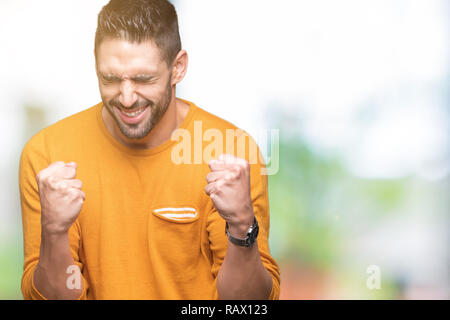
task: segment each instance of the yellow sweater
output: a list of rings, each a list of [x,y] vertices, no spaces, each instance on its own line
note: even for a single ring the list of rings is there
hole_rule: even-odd
[[[41,237],[40,204],[36,180],[37,173],[55,161],[74,162],[78,163],[77,176],[82,182],[86,198],[79,216],[68,232],[72,255],[82,271],[84,291],[80,299],[217,299],[216,278],[226,253],[228,242],[225,233],[225,222],[219,215],[204,190],[209,169],[206,161],[197,165],[194,156],[194,133],[200,126],[203,133],[212,128],[220,130],[225,140],[227,129],[238,129],[233,125],[186,101],[190,106],[189,112],[180,127],[192,135],[191,151],[192,164],[173,162],[173,154],[180,154],[180,141],[169,140],[154,149],[138,150],[130,149],[116,141],[107,130],[101,115],[102,103],[60,121],[37,133],[25,146],[21,155],[19,180],[21,200],[25,256],[22,283],[22,291],[25,299],[46,299],[33,285],[33,273],[38,262]],[[270,254],[268,245],[269,225],[269,212],[267,184],[267,177],[260,174],[261,164],[251,164],[251,193],[255,214],[261,228],[257,242],[263,264],[274,278],[270,299],[278,299],[280,275],[278,266]],[[206,150],[209,144],[206,136],[201,150]]]

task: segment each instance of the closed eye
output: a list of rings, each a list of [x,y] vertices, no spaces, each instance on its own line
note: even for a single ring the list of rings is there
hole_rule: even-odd
[[[103,82],[106,83],[116,83],[121,81],[121,79],[115,76],[103,75],[101,77]]]
[[[143,76],[140,75],[130,78],[133,82],[141,84],[147,84],[155,82],[158,79],[154,76],[142,75]],[[119,77],[114,75],[110,75],[100,74],[100,78],[101,78],[103,83],[107,84],[118,83],[119,83],[123,80]]]
[[[133,81],[137,83],[143,83],[141,84],[150,83],[155,82],[156,78],[152,76],[143,76],[141,77],[140,76],[132,78]]]

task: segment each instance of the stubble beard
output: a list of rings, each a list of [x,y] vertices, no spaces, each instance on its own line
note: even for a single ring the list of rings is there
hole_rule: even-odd
[[[147,100],[139,104],[140,106],[149,105],[149,117],[147,114],[148,119],[143,122],[135,124],[126,124],[118,117],[114,111],[114,106],[110,104],[105,104],[109,112],[113,117],[119,129],[124,136],[129,139],[137,140],[145,138],[152,130],[158,122],[159,122],[166,112],[172,99],[171,76],[168,82],[164,95],[159,102],[155,104],[153,101]]]

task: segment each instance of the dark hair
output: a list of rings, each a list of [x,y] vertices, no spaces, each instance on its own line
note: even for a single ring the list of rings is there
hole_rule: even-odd
[[[95,52],[97,53],[100,43],[106,38],[117,38],[136,43],[140,43],[147,40],[152,40],[160,50],[162,59],[170,66],[181,49],[181,41],[179,32],[178,19],[176,11],[173,5],[167,0],[112,0],[105,6],[104,6],[98,16],[98,24],[95,39]]]

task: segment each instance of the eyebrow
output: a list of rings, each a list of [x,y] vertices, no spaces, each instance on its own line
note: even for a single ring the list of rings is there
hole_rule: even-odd
[[[152,80],[156,78],[156,76],[147,74],[139,74],[137,75],[130,78],[130,79],[134,81],[140,81],[140,82],[144,81],[148,81]],[[113,74],[106,74],[100,73],[101,77],[106,80],[111,81],[120,81],[121,79],[122,78],[118,76]]]

